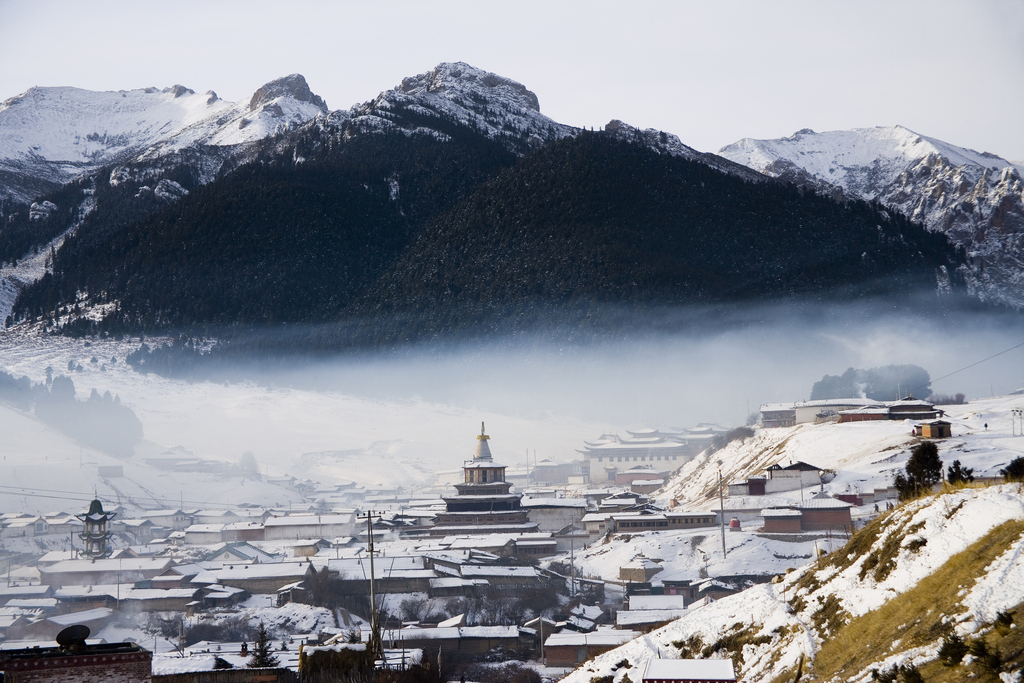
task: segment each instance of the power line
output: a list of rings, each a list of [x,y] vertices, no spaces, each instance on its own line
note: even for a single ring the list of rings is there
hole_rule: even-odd
[[[1011,347],[964,367],[954,371],[936,379],[929,381],[933,384],[965,370],[985,362],[999,356],[1021,347],[1024,346],[1024,342],[1022,342],[1012,347]],[[924,388],[924,384],[920,386],[915,388]]]
[[[54,490],[32,487],[23,487],[0,485],[0,495],[5,495],[41,498],[52,498],[72,500],[90,501],[97,497],[92,494],[83,492]],[[136,506],[139,500],[152,501],[159,504],[168,504],[175,501],[171,499],[162,499],[149,495],[129,495],[121,493],[119,499],[135,501]],[[203,501],[189,500],[190,505],[209,505],[212,501]],[[46,495],[34,492],[44,492],[62,495]],[[185,503],[181,499],[178,503]]]

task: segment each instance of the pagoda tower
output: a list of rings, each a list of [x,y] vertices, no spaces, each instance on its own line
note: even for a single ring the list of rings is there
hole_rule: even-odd
[[[438,533],[451,534],[492,533],[505,532],[524,533],[537,531],[537,524],[529,521],[529,511],[520,507],[521,494],[511,492],[511,484],[505,481],[506,466],[494,461],[488,443],[490,437],[485,432],[484,423],[481,423],[481,433],[477,437],[478,444],[474,458],[464,462],[464,481],[455,484],[457,495],[445,498],[446,512],[438,514],[435,524]]]
[[[107,522],[117,514],[104,512],[102,504],[98,499],[93,499],[87,512],[75,516],[84,523],[84,531],[79,535],[86,545],[81,555],[92,558],[102,558],[108,556],[113,550],[106,545],[112,534],[107,528]]]

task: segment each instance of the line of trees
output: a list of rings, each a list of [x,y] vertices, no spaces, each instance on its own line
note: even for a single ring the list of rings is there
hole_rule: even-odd
[[[5,372],[0,372],[0,400],[26,412],[33,409],[39,419],[68,436],[86,445],[119,457],[130,457],[134,452],[134,447],[143,437],[142,423],[132,409],[122,404],[119,397],[107,391],[101,394],[94,388],[86,401],[77,401],[73,379],[63,375],[52,377],[52,369],[47,368],[48,383],[33,384],[26,376],[17,379]]]
[[[912,450],[903,472],[895,473],[894,484],[898,491],[900,500],[910,500],[928,492],[937,484],[943,481],[943,462],[939,456],[938,449],[934,442],[926,441],[916,445]],[[955,460],[945,472],[945,481],[952,485],[967,484],[975,481],[974,470],[963,466],[959,460]],[[1007,482],[1024,482],[1024,457],[1017,457],[999,472]]]

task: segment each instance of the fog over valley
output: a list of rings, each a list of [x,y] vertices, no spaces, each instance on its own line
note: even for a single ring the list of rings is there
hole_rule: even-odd
[[[562,461],[577,459],[584,442],[603,433],[658,426],[678,428],[705,422],[738,427],[763,403],[809,400],[812,385],[826,375],[842,375],[846,369],[911,364],[928,370],[935,394],[965,393],[968,400],[1022,388],[1022,349],[1016,349],[961,372],[956,371],[1017,345],[1023,327],[1011,316],[964,312],[933,316],[886,312],[881,306],[803,306],[748,307],[727,317],[715,310],[686,311],[686,330],[581,344],[521,339],[461,345],[408,346],[386,353],[352,354],[306,361],[265,358],[218,370],[223,379],[203,380],[170,379],[134,371],[124,359],[141,345],[138,340],[82,340],[7,333],[0,344],[1,370],[34,383],[45,383],[46,371],[71,377],[81,401],[93,390],[114,394],[140,418],[145,439],[126,462],[140,462],[176,446],[200,458],[236,463],[247,450],[255,456],[261,473],[374,486],[432,484],[440,471],[442,484],[471,455],[479,421],[487,423],[494,455],[510,466],[526,466],[526,456]],[[11,457],[24,457],[38,434],[47,433],[51,458],[78,467],[82,448],[26,415],[15,421],[8,415],[4,451]],[[195,503],[221,501],[222,490],[212,489],[206,501],[197,487],[187,494]],[[19,485],[48,487],[26,470],[16,478]],[[156,497],[174,497],[176,483],[169,483]],[[171,341],[156,337],[144,340],[152,348]],[[53,507],[43,499],[38,509]]]

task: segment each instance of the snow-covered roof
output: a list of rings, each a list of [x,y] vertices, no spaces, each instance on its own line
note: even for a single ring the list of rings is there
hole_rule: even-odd
[[[308,563],[281,563],[241,564],[227,567],[216,571],[210,572],[217,581],[247,579],[294,577],[304,576],[308,568]],[[193,582],[199,583],[198,576]]]
[[[636,626],[646,624],[665,622],[676,619],[682,616],[687,612],[686,608],[661,609],[623,610],[616,613],[616,625],[620,627],[625,626]]]
[[[819,493],[800,504],[800,508],[805,509],[838,509],[855,507],[850,503],[845,502],[824,493]]]
[[[398,630],[388,630],[383,633],[384,640],[397,643],[403,640],[422,640],[468,638],[486,638],[490,639],[507,638],[518,638],[518,628],[514,626],[472,626],[468,627],[449,627],[427,628],[411,627]],[[368,637],[368,631],[363,631],[363,638]]]
[[[503,566],[483,566],[465,565],[461,567],[461,572],[463,577],[510,577],[533,578],[537,577],[537,572],[533,567]]]
[[[348,524],[352,523],[354,516],[354,512],[340,514],[340,513],[320,515],[293,515],[268,518],[265,523],[265,527],[274,527],[308,525],[317,525]]]
[[[878,415],[888,415],[889,411],[889,408],[884,406],[870,406],[859,408],[842,410],[838,411],[840,415],[873,414]]]
[[[165,569],[173,565],[174,561],[168,558],[125,558],[121,559],[104,559],[90,560],[86,559],[61,561],[47,567],[38,567],[40,574],[101,572],[106,571],[155,571]]]
[[[87,610],[49,617],[48,621],[52,622],[58,625],[67,626],[74,624],[99,620],[107,618],[113,614],[113,610],[109,608],[94,608],[96,609]]]
[[[446,577],[442,578],[434,578],[429,580],[429,584],[432,589],[443,588],[447,588],[466,587],[475,585],[475,582],[470,580],[453,577]]]
[[[684,595],[633,595],[629,597],[629,606],[631,611],[636,610],[682,609],[686,607],[686,600]]]
[[[569,508],[586,508],[587,504],[586,500],[582,498],[531,498],[523,497],[520,506],[530,508],[554,507]]]
[[[36,609],[50,609],[56,607],[58,600],[54,598],[35,597],[37,598],[13,598],[7,601],[5,607],[13,608]]]
[[[760,516],[764,518],[802,517],[802,511],[790,508],[767,508],[760,511]]]
[[[882,402],[866,398],[851,398],[829,399],[825,399],[779,403],[770,403],[762,404],[760,408],[760,412],[768,412],[787,411],[794,410],[798,408],[818,408],[848,406],[852,407],[859,406],[882,406],[886,405]]]
[[[641,634],[637,631],[613,629],[601,629],[588,633],[581,633],[569,631],[563,631],[549,636],[544,643],[545,647],[560,646],[582,646],[591,645],[614,646],[623,644],[636,638]]]
[[[40,585],[21,586],[8,586],[0,587],[0,602],[7,596],[43,596],[49,594],[52,588],[48,585]]]
[[[647,663],[641,680],[675,680],[732,681],[736,680],[732,659],[651,659]]]
[[[634,569],[635,568],[647,569],[656,568],[661,569],[661,565],[646,557],[642,556],[638,556],[628,563],[621,566],[624,568]]]
[[[614,513],[609,512],[605,513],[589,513],[583,516],[581,522],[591,522],[606,521],[612,517]]]

